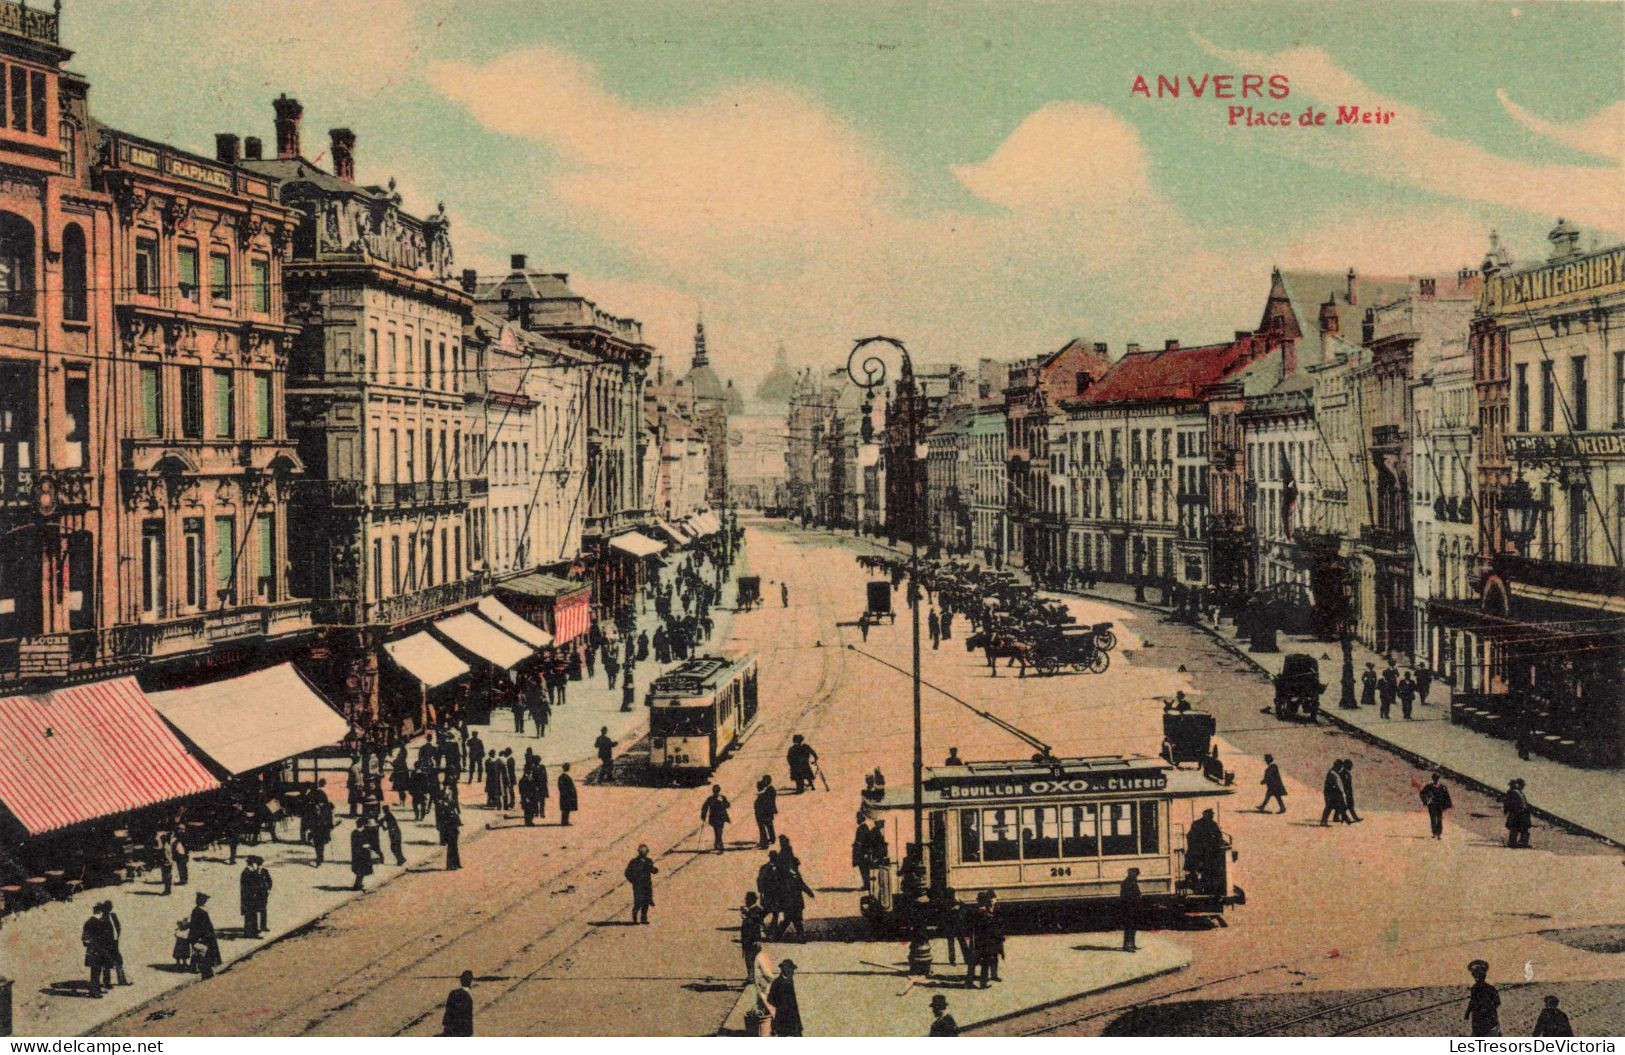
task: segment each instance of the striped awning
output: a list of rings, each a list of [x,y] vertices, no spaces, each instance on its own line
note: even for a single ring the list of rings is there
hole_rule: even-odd
[[[169,728],[132,676],[65,688],[39,695],[10,697],[0,701],[0,801],[31,836],[216,789],[220,784]]]
[[[351,727],[303,678],[289,662],[256,672],[199,686],[151,694],[149,698],[159,713],[202,753],[232,775],[246,773],[346,739]]]
[[[554,614],[554,636],[556,644],[563,645],[588,633],[591,625],[591,589],[585,589],[560,599],[555,603]]]
[[[470,672],[470,668],[442,644],[426,631],[419,631],[401,639],[383,644],[384,652],[399,666],[418,680],[427,688],[436,688]]]

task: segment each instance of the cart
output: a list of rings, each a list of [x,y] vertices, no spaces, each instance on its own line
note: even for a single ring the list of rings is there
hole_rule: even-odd
[[[895,622],[895,613],[892,606],[892,589],[890,583],[884,580],[877,580],[866,583],[867,605],[865,615],[871,624],[880,621]]]
[[[1288,719],[1306,718],[1310,721],[1317,721],[1321,695],[1328,687],[1318,679],[1318,663],[1312,656],[1300,653],[1286,655],[1282,672],[1274,678],[1274,712],[1277,718]]]
[[[760,576],[750,575],[739,577],[737,581],[737,590],[736,611],[748,611],[762,605],[761,584]]]
[[[1069,667],[1078,672],[1104,673],[1108,669],[1110,660],[1107,651],[1099,645],[1097,634],[1092,628],[1067,629],[1039,638],[1035,644],[1033,662],[1038,672],[1044,675],[1056,674],[1062,667]]]

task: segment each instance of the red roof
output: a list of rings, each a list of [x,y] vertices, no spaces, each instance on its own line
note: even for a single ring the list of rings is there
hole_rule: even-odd
[[[1262,347],[1259,341],[1248,339],[1212,345],[1144,350],[1130,353],[1115,361],[1105,375],[1075,401],[1080,404],[1195,399],[1205,387],[1225,380],[1230,374],[1253,361]]]

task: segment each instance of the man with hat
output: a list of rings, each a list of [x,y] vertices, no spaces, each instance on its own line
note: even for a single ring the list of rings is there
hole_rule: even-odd
[[[1531,810],[1524,790],[1525,782],[1521,778],[1510,781],[1503,805],[1505,816],[1505,826],[1508,832],[1507,843],[1508,848],[1528,848],[1531,825]]]
[[[246,865],[240,875],[240,909],[243,921],[243,932],[246,937],[257,938],[262,930],[268,929],[267,917],[268,899],[273,884],[271,875],[263,866],[263,858],[250,854],[246,859]]]
[[[94,905],[92,915],[82,926],[81,939],[84,949],[84,962],[89,971],[88,992],[91,997],[101,998],[104,990],[112,988],[111,973],[114,962],[114,938],[111,924],[106,915],[111,903],[103,902]]]
[[[995,914],[995,898],[993,892],[984,890],[977,895],[978,910],[973,919],[972,944],[972,958],[967,975],[967,987],[979,983],[981,988],[988,988],[992,982],[998,981],[998,962],[1004,953],[1004,935],[1002,923]]]
[[[952,1015],[947,1012],[948,1001],[944,994],[936,994],[931,998],[930,1007],[933,1017],[928,1036],[933,1037],[957,1037],[959,1033],[957,1024]]]
[[[780,972],[770,986],[767,1001],[772,1010],[771,1035],[777,1037],[803,1037],[803,1025],[800,1017],[798,1000],[794,984],[795,962],[787,958],[780,963]]]
[[[1120,885],[1119,908],[1123,932],[1122,950],[1126,952],[1138,952],[1136,941],[1138,918],[1143,897],[1138,881],[1140,869],[1131,867]]]
[[[464,970],[459,977],[459,987],[451,991],[446,999],[442,1023],[442,1036],[451,1037],[472,1037],[474,1033],[474,1008],[471,990],[474,979],[473,971]]]
[[[1474,980],[1470,993],[1467,1007],[1464,1013],[1464,1019],[1469,1021],[1472,1035],[1482,1037],[1501,1037],[1498,1013],[1500,1002],[1498,990],[1486,980],[1490,964],[1482,958],[1469,962],[1468,969]]]
[[[204,979],[212,978],[215,966],[223,963],[214,926],[206,907],[210,895],[199,891],[196,895],[196,903],[188,922],[187,939],[192,955],[191,966],[198,970]]]

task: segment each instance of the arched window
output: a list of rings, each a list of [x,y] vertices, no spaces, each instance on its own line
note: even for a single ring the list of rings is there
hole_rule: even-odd
[[[32,225],[20,216],[6,212],[0,212],[0,312],[17,315],[34,315],[35,233]]]
[[[63,317],[71,321],[86,321],[88,315],[86,261],[86,247],[84,233],[77,224],[69,224],[64,228],[62,237]]]

